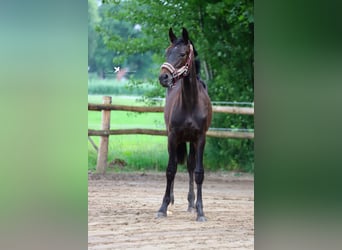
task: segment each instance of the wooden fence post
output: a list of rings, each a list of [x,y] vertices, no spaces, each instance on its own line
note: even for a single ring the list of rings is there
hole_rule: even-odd
[[[98,173],[104,174],[106,170],[108,158],[108,150],[109,134],[107,135],[101,136],[100,141],[100,143],[98,153],[96,171]],[[111,111],[109,110],[102,110],[102,130],[109,130],[110,128],[110,115]],[[111,104],[112,100],[113,99],[109,96],[103,96],[103,104]]]

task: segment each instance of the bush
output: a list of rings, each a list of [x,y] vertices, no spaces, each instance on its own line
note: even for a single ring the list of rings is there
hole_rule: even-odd
[[[207,138],[207,145],[205,151],[205,163],[206,169],[213,170],[213,171],[220,170],[234,170],[246,172],[254,172],[254,141],[246,139],[237,139]]]
[[[254,172],[254,140],[246,139],[235,139],[213,138],[207,138],[207,142],[206,149],[207,154],[206,158],[210,169],[213,170],[237,170],[247,172]],[[254,129],[254,116],[238,115],[217,114],[217,112],[213,117],[212,123],[211,127],[215,127],[219,128],[221,127],[237,129],[241,128],[248,129]]]

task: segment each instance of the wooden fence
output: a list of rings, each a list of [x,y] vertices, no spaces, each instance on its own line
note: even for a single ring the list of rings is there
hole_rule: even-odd
[[[109,135],[135,134],[141,134],[163,136],[167,136],[166,130],[146,129],[135,128],[133,129],[120,129],[110,130],[110,115],[112,110],[139,112],[164,112],[164,107],[143,107],[133,106],[111,105],[112,100],[110,96],[103,96],[103,104],[94,104],[88,103],[88,111],[102,111],[102,123],[101,130],[88,129],[88,137],[93,146],[97,149],[98,153],[96,172],[100,173],[104,173],[107,167],[108,149]],[[254,132],[225,131],[210,130],[206,132],[208,137],[229,138],[250,139],[254,139]],[[242,114],[243,115],[254,115],[254,108],[229,106],[212,106],[213,113]],[[100,136],[100,143],[98,149],[89,136]]]

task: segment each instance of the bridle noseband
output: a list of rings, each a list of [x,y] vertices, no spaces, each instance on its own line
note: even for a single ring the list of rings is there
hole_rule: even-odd
[[[175,69],[174,66],[167,62],[166,62],[161,65],[161,69],[165,69],[169,71],[172,77],[171,80],[171,84],[170,82],[169,87],[173,88],[178,80],[188,75],[189,73],[189,68],[191,67],[194,54],[193,51],[193,47],[191,43],[190,44],[190,51],[187,59],[185,65],[184,65],[178,69]]]

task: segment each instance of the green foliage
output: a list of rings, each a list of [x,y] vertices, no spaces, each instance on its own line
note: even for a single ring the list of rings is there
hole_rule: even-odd
[[[122,68],[127,68],[130,72],[134,72],[134,74],[127,76],[132,78],[139,79],[150,77],[148,70],[153,63],[150,52],[143,53],[136,51],[135,53],[131,50],[129,55],[123,55],[118,48],[110,45],[114,43],[118,46],[117,41],[120,41],[124,43],[131,39],[138,39],[141,35],[138,28],[137,30],[132,24],[121,19],[112,18],[111,16],[119,11],[119,6],[103,4],[97,8],[96,4],[97,0],[88,0],[88,20],[90,20],[88,24],[88,45],[88,65],[90,68],[90,72],[96,72],[102,78],[106,78],[108,74],[113,75],[113,66],[119,66]]]
[[[213,100],[220,101],[241,101],[254,102],[254,92],[253,65],[254,61],[253,54],[253,28],[254,24],[253,13],[253,1],[225,1],[207,6],[207,21],[212,25],[217,27],[219,34],[217,38],[210,36],[209,44],[214,44],[209,49],[212,56],[210,61],[213,69],[213,79],[208,86],[210,95]],[[210,138],[208,141],[208,149],[211,153],[209,157],[214,161],[219,158],[217,165],[231,169],[235,169],[237,164],[244,171],[254,171],[254,141],[248,140],[227,140]],[[215,115],[212,123],[212,127],[217,127],[240,128],[253,128],[254,117],[248,116],[228,115],[230,116]]]
[[[138,54],[150,53],[152,60],[148,64],[153,73],[149,75],[156,81],[159,71],[158,66],[163,62],[165,48],[169,45],[168,36],[168,30],[171,26],[176,34],[180,34],[182,27],[186,27],[198,51],[201,62],[201,75],[208,85],[209,95],[213,101],[235,101],[254,102],[254,80],[253,76],[254,66],[253,48],[254,40],[254,28],[253,1],[245,0],[198,1],[194,0],[185,1],[181,0],[155,1],[144,0],[126,1],[103,1],[110,11],[105,14],[108,19],[127,23],[133,27],[138,24],[141,26],[141,31],[131,31],[124,34],[118,33],[114,34],[102,27],[100,31],[104,39],[104,43],[116,53],[115,62],[122,62],[126,59]],[[207,157],[218,164],[209,164],[214,168],[234,169],[249,171],[254,171],[254,141],[248,140],[208,139],[207,150]],[[219,127],[254,128],[254,119],[250,116],[225,116],[215,115],[211,127]],[[165,92],[157,83],[156,88],[149,96],[163,96]]]

